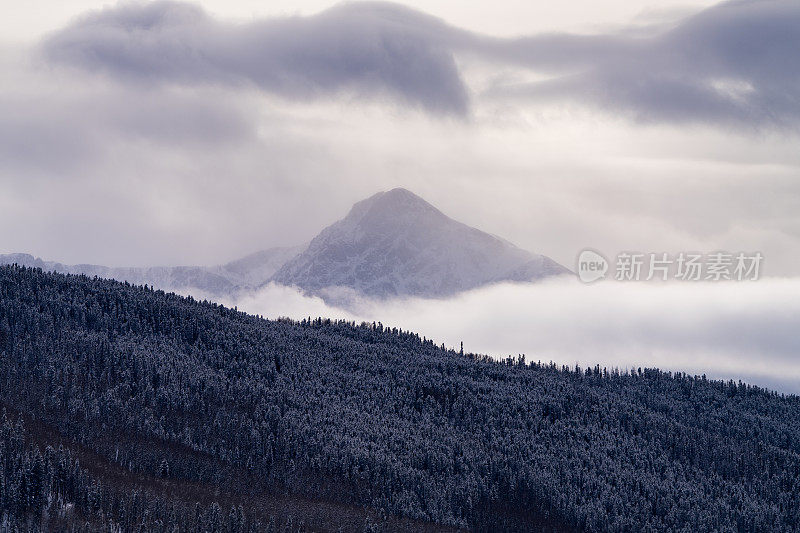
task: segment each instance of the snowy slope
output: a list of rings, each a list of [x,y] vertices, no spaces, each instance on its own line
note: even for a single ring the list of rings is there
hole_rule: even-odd
[[[485,284],[500,281],[532,281],[546,276],[567,273],[567,269],[546,257],[523,250],[501,239],[451,219],[427,202],[405,189],[399,188],[377,194],[354,205],[347,217],[325,229],[311,242],[306,250],[282,266],[272,278],[274,282],[298,287],[310,293],[325,295],[329,287],[347,287],[367,296],[382,297],[409,295],[432,297],[447,296]]]

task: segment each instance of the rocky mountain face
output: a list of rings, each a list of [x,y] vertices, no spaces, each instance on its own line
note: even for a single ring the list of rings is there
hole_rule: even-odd
[[[0,254],[0,264],[18,264],[60,273],[83,274],[154,286],[160,289],[211,298],[235,296],[240,291],[251,290],[271,282],[301,288],[305,293],[318,295],[333,303],[340,303],[359,295],[381,298],[400,296],[445,297],[486,284],[503,281],[525,282],[570,272],[548,257],[523,250],[504,240],[451,219],[423,199],[404,189],[399,188],[377,194],[354,205],[346,217],[326,228],[307,245],[266,249],[227,264],[212,266],[146,267],[109,267],[89,264],[69,265],[40,259],[28,254]]]
[[[346,217],[323,230],[303,252],[283,265],[271,279],[276,283],[298,287],[308,292],[325,296],[330,288],[341,287],[352,289],[357,293],[380,298],[398,296],[444,297],[489,283],[503,281],[533,281],[547,276],[568,273],[567,269],[547,257],[523,250],[504,240],[451,219],[423,199],[404,189],[399,188],[377,194],[354,205]]]

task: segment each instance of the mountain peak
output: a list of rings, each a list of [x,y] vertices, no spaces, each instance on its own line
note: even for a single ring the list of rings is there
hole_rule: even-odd
[[[406,198],[415,199],[422,202],[426,202],[422,198],[405,188],[401,187],[395,187],[395,188],[385,191],[380,192],[372,196],[377,196],[379,195],[390,198]]]
[[[394,188],[374,195],[355,204],[346,217],[323,230],[302,253],[282,266],[271,280],[281,284],[297,286],[307,291],[323,295],[326,289],[334,287],[351,288],[362,294],[382,297],[400,295],[445,296],[496,281],[526,281],[568,271],[548,258],[525,251],[501,239],[451,219],[425,200],[405,188]]]
[[[362,224],[376,224],[383,220],[391,220],[397,223],[403,220],[414,220],[420,217],[447,218],[439,210],[419,196],[404,188],[400,187],[377,193],[355,204],[345,220]]]

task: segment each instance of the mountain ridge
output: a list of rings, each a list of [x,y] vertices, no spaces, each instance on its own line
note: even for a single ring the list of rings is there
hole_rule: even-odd
[[[325,228],[308,243],[291,247],[278,247],[261,250],[227,263],[211,266],[110,267],[90,264],[71,265],[19,253],[0,255],[0,264],[17,264],[65,274],[84,274],[155,287],[163,290],[214,298],[229,297],[273,283],[296,287],[336,305],[345,305],[349,298],[363,296],[382,298],[400,296],[445,297],[483,285],[505,281],[525,282],[570,272],[548,257],[523,250],[508,241],[452,219],[431,204],[407,189],[397,188],[377,193],[354,204],[345,217]],[[341,298],[342,291],[349,293],[348,298]]]
[[[283,265],[270,280],[279,284],[295,286],[309,293],[326,296],[326,288],[343,287],[373,297],[412,296],[445,297],[486,284],[502,281],[531,281],[552,275],[565,274],[569,271],[548,257],[526,251],[505,240],[452,219],[414,193],[402,188],[396,188],[372,196],[355,204],[346,217],[323,229],[303,252]]]
[[[581,368],[525,361],[524,355],[499,360],[446,348],[413,332],[374,323],[324,319],[268,320],[214,303],[105,280],[48,273],[28,268],[1,266],[0,283],[0,405],[11,405],[26,421],[27,435],[0,415],[0,444],[6,468],[0,468],[0,515],[12,531],[298,531],[431,531],[429,526],[478,531],[795,531],[800,510],[800,398],[737,382],[652,369]],[[49,428],[56,436],[40,451],[26,446],[37,429]],[[64,442],[80,444],[81,457],[62,455]],[[325,509],[324,515],[305,512],[308,507]],[[57,521],[72,518],[75,529]]]

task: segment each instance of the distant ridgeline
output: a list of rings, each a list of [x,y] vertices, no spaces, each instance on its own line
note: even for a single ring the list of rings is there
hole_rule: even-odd
[[[480,287],[501,282],[527,283],[571,273],[567,269],[546,256],[521,249],[505,240],[453,220],[421,198],[405,189],[397,188],[376,194],[355,204],[345,217],[324,229],[308,243],[293,247],[268,248],[229,263],[212,266],[186,266],[112,267],[88,264],[71,265],[41,259],[25,253],[0,254],[0,264],[16,264],[66,274],[83,274],[122,281],[215,300],[236,298],[273,283],[300,289],[306,294],[318,296],[331,305],[347,308],[363,297],[382,299],[409,296],[428,298],[443,298]]]
[[[0,398],[6,411],[0,423],[0,501],[3,529],[163,531],[360,530],[387,531],[471,528],[487,530],[772,531],[797,529],[800,515],[800,399],[741,384],[646,370],[623,374],[602,369],[563,369],[517,359],[498,362],[441,348],[415,334],[375,325],[327,321],[270,321],[211,304],[117,282],[8,266],[0,268]]]

